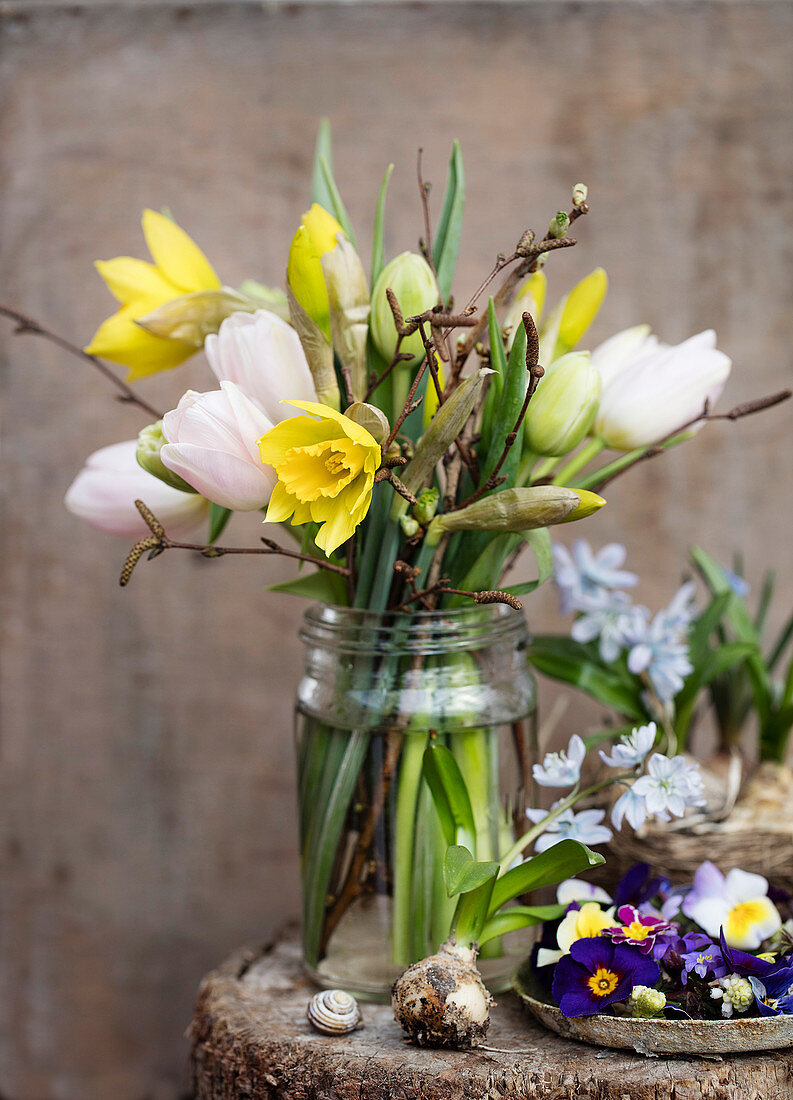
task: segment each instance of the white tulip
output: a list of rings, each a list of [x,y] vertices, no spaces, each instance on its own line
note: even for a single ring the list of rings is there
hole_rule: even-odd
[[[168,442],[160,449],[163,463],[211,501],[233,510],[244,511],[260,509],[268,502],[277,478],[274,468],[262,464],[256,441],[274,426],[272,420],[232,381],[222,381],[220,390],[203,393],[188,391],[181,399],[177,407],[163,417],[163,434]]]
[[[643,325],[611,338],[592,353],[592,361],[601,373],[603,391],[594,430],[608,447],[622,451],[648,446],[662,439],[693,419],[703,410],[706,400],[712,405],[720,395],[731,370],[731,360],[715,347],[715,332],[709,330],[692,337],[677,346],[662,345],[650,336]],[[697,431],[701,423],[688,427],[689,432]]]
[[[207,511],[207,501],[198,495],[174,489],[143,469],[136,460],[137,440],[128,440],[105,447],[91,454],[68,490],[65,499],[67,509],[93,527],[117,535],[136,539],[151,533],[133,503],[140,498],[163,524],[170,535],[180,535],[193,530],[203,521]]]
[[[300,340],[294,328],[272,312],[260,309],[254,313],[236,312],[223,321],[217,334],[206,337],[204,348],[209,364],[219,382],[230,381],[238,385],[244,392],[274,424],[294,414],[290,408],[282,404],[283,399],[316,401],[317,397],[313,381]]]

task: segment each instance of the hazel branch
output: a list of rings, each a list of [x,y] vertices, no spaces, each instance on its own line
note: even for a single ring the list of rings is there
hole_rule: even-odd
[[[40,336],[56,346],[92,365],[113,385],[119,390],[119,400],[136,405],[155,419],[162,419],[162,413],[141,398],[101,360],[61,337],[26,315],[4,304],[0,304],[0,314],[16,322],[16,334],[31,334]]]
[[[269,538],[262,538],[263,547],[226,547],[204,544],[181,542],[168,537],[163,526],[142,500],[136,500],[135,505],[152,534],[138,541],[129,552],[122,569],[119,582],[122,587],[127,586],[137,563],[146,552],[150,559],[169,549],[178,549],[195,551],[208,558],[214,558],[230,555],[278,555],[307,562],[319,568],[345,576],[350,575],[350,570],[343,566],[284,548]]]
[[[434,262],[429,201],[429,195],[431,188],[431,183],[424,181],[422,171],[422,163],[423,149],[419,147],[417,155],[417,178],[423,214],[425,237],[419,241],[419,247],[424,257],[431,268],[437,280],[437,273]]]
[[[670,443],[674,438],[700,422],[724,420],[736,421],[782,403],[790,398],[793,393],[789,388],[764,397],[738,405],[724,413],[709,413],[710,404],[706,399],[701,412],[670,432],[635,456],[633,459],[600,480],[594,481],[592,487],[594,491],[599,491],[625,471],[632,468],[639,463],[657,456],[666,450],[666,444]]]
[[[393,472],[388,466],[381,466],[375,474],[374,479],[375,483],[386,481],[394,488],[396,492],[412,505],[418,504],[417,498],[411,493],[407,487]]]
[[[477,591],[465,590],[451,587],[448,578],[443,578],[436,583],[420,591],[416,591],[407,599],[392,609],[396,612],[405,610],[416,600],[424,600],[436,594],[443,594],[458,595],[470,598],[475,604],[480,605],[503,603],[518,611],[522,610],[523,606],[519,600],[512,594],[502,590],[487,590]]]

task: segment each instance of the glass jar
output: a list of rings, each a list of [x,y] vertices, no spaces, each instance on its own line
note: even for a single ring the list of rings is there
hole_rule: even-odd
[[[304,960],[308,973],[321,986],[343,988],[365,998],[387,998],[393,980],[407,965],[434,951],[447,936],[455,902],[446,896],[441,873],[446,845],[422,769],[423,754],[431,738],[452,750],[468,787],[476,826],[476,859],[497,859],[525,829],[525,806],[536,749],[535,725],[536,685],[527,657],[529,634],[523,614],[501,604],[422,613],[381,613],[320,605],[307,610],[299,637],[306,645],[305,670],[297,693],[297,742]],[[485,945],[479,966],[492,990],[506,989],[516,964],[530,947],[530,932],[517,932]]]

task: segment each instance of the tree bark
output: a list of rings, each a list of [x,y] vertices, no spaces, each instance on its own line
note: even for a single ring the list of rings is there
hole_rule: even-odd
[[[404,1042],[388,1006],[363,1004],[364,1028],[344,1037],[326,1037],[313,1030],[305,1018],[306,1005],[315,988],[302,973],[297,941],[288,937],[261,950],[238,953],[203,980],[189,1034],[192,1042],[191,1066],[195,1100],[386,1100],[499,1100],[503,1097],[529,1100],[793,1100],[793,1050],[713,1059],[650,1058],[568,1042],[546,1031],[529,1018],[513,995],[500,996],[489,1034],[489,1045],[512,1053],[485,1051],[463,1053],[412,1048]]]

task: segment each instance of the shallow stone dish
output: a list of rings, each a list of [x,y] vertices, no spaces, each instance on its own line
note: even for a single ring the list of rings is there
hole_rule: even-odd
[[[793,1047],[793,1015],[704,1021],[698,1020],[651,1020],[601,1015],[567,1018],[547,997],[528,964],[524,964],[517,973],[513,982],[513,988],[529,1012],[548,1029],[564,1037],[603,1047],[633,1050],[641,1054],[715,1055],[779,1049]]]

